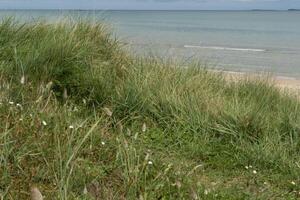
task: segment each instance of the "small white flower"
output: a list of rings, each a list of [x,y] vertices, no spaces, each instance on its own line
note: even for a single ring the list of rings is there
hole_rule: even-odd
[[[244,168],[248,170],[250,168],[248,166],[244,166],[246,167]]]
[[[25,83],[25,76],[22,76],[20,82],[23,86]]]
[[[293,185],[295,185],[297,184],[293,181],[291,181],[292,186]]]
[[[253,168],[252,165],[249,165],[249,168]]]
[[[207,195],[209,194],[209,191],[205,189],[204,194]]]
[[[265,182],[262,184],[266,185],[269,183]]]
[[[74,129],[74,127],[75,126],[71,125],[70,124],[69,129]]]
[[[14,102],[10,101],[9,102],[10,105],[14,105]]]
[[[17,103],[16,106],[18,107],[22,107],[21,104]]]
[[[20,118],[19,121],[23,121],[23,118]]]
[[[253,174],[257,174],[257,171],[255,170],[253,170]]]
[[[44,126],[47,126],[47,122],[43,120],[42,123]]]
[[[153,162],[152,161],[148,161],[148,165],[153,165]]]
[[[106,143],[102,141],[101,144],[104,146]]]

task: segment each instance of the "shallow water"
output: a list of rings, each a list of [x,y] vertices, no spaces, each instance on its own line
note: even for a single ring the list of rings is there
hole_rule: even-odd
[[[173,56],[182,57],[186,59],[198,59],[214,68],[235,71],[266,71],[281,75],[288,76],[300,77],[300,12],[276,11],[63,11],[35,10],[33,11],[0,11],[0,17],[9,16],[13,15],[23,20],[35,20],[39,18],[52,21],[60,19],[64,16],[81,17],[85,17],[95,20],[104,20],[112,25],[118,35],[124,42],[128,42],[133,47],[133,51],[144,54],[152,53],[162,56]]]

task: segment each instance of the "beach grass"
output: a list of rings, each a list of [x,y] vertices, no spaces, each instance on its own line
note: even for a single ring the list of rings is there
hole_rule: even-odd
[[[13,19],[4,19],[0,25],[0,199],[30,199],[30,187],[37,187],[46,199],[212,199],[296,199],[300,197],[300,159],[299,155],[300,143],[300,112],[298,96],[277,88],[266,78],[245,78],[235,81],[228,81],[223,74],[209,71],[199,63],[192,63],[186,66],[177,61],[156,59],[152,57],[136,57],[130,54],[103,24],[84,21],[73,22],[68,20],[50,24],[42,21],[22,23]]]

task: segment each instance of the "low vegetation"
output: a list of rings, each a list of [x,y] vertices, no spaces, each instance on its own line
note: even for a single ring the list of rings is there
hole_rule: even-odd
[[[164,61],[153,58],[142,58],[129,55],[104,25],[98,23],[65,21],[49,24],[45,22],[21,23],[11,19],[5,19],[0,24],[0,199],[30,199],[30,187],[37,187],[46,199],[84,199],[88,200],[107,199],[279,199],[297,199],[300,195],[300,106],[298,97],[279,90],[266,80],[251,80],[246,78],[239,81],[227,81],[221,73],[210,72],[197,63],[183,68],[180,62]]]

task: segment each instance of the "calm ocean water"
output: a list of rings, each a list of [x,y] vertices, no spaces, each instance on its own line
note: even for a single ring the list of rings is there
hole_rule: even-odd
[[[0,11],[0,17],[11,16],[15,16],[19,19],[29,21],[41,18],[46,20],[53,21],[67,16],[75,18],[81,17],[88,18],[92,20],[104,20],[112,25],[116,33],[124,42],[129,42],[131,49],[135,52],[145,54],[149,53],[164,56],[175,56],[185,59],[197,59],[214,68],[233,71],[266,71],[285,76],[300,77],[300,12],[276,11],[57,11],[36,10],[32,11]]]

